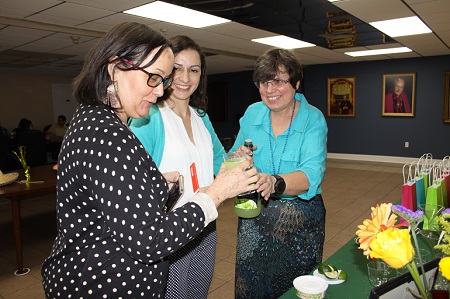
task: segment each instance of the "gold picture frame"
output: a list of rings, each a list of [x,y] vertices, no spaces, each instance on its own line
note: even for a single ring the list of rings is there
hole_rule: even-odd
[[[446,72],[445,79],[444,101],[444,110],[443,119],[444,123],[450,123],[450,72]]]
[[[329,117],[355,117],[356,103],[356,97],[355,93],[356,79],[355,77],[334,77],[332,78],[328,78],[328,84],[327,115]]]
[[[396,73],[394,74],[383,74],[383,82],[382,105],[382,116],[411,117],[415,117],[415,105],[416,73]]]

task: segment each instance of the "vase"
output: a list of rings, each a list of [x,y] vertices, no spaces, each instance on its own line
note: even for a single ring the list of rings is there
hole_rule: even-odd
[[[439,271],[436,276],[436,280],[435,280],[433,289],[431,293],[433,299],[448,299],[449,297],[449,293],[448,288],[449,290],[449,284],[448,280],[444,277],[440,271]]]

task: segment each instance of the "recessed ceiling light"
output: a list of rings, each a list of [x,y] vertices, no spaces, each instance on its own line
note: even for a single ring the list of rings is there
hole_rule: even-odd
[[[401,18],[397,19],[387,20],[368,23],[371,25],[391,37],[397,37],[402,36],[415,35],[433,32],[428,28],[426,24],[421,21],[416,15],[411,17]]]
[[[371,50],[358,51],[350,52],[345,52],[345,54],[353,57],[368,56],[378,55],[389,54],[401,53],[412,52],[412,50],[406,47],[398,47],[396,48],[381,49]]]
[[[280,36],[267,37],[265,38],[252,39],[253,42],[256,42],[276,47],[287,49],[294,49],[298,48],[313,47],[317,45],[313,44],[292,38],[285,36],[280,35]]]
[[[224,23],[232,21],[198,11],[167,3],[160,1],[155,1],[123,12],[125,13],[166,22],[189,27],[194,28],[201,28]]]

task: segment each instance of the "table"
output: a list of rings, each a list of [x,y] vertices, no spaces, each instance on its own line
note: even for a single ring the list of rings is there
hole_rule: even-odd
[[[363,251],[361,249],[360,250],[352,238],[323,263],[334,264],[337,268],[345,270],[347,274],[347,280],[341,284],[335,285],[329,285],[324,298],[340,298],[355,299],[368,298],[371,289],[373,288],[369,282],[367,276],[367,269],[366,265],[368,262],[367,258],[363,255]],[[295,289],[293,287],[285,293],[279,298],[288,299],[298,299],[295,293]]]
[[[43,183],[19,183],[19,181],[25,179],[25,177],[22,170],[19,170],[19,177],[17,181],[5,186],[0,186],[0,197],[9,199],[11,202],[11,207],[13,224],[13,228],[15,239],[17,266],[17,270],[13,273],[17,276],[25,275],[30,271],[28,268],[24,268],[23,261],[23,251],[21,225],[21,217],[20,204],[21,200],[29,198],[38,197],[44,195],[56,193],[56,171],[52,169],[52,165],[44,165],[30,168],[31,182],[39,181],[43,181]]]
[[[355,299],[368,298],[373,287],[369,282],[367,274],[367,263],[370,261],[363,255],[363,251],[359,249],[353,238],[352,238],[325,261],[323,263],[336,265],[335,266],[339,269],[345,270],[347,274],[347,280],[341,284],[333,285],[329,285],[326,294],[325,299],[339,299],[343,298],[350,299]],[[278,299],[298,299],[295,293],[295,288],[292,287]],[[419,243],[421,247],[430,251],[431,247],[423,237],[419,236]]]

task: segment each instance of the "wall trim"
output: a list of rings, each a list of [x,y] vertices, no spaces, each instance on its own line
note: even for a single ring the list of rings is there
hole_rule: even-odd
[[[353,160],[358,161],[364,161],[379,162],[392,163],[407,164],[413,162],[417,162],[420,158],[400,157],[392,156],[370,155],[347,154],[336,153],[328,153],[326,158],[335,159]]]

